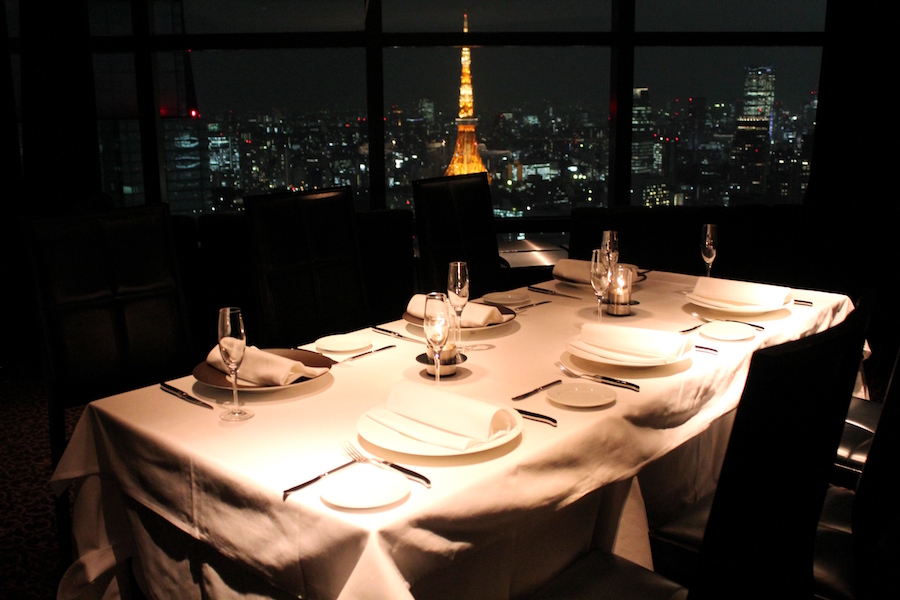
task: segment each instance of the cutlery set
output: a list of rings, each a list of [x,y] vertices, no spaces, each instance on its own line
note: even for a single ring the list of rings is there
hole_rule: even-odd
[[[634,383],[601,375],[579,373],[562,364],[558,361],[554,363],[557,368],[569,377],[576,378],[582,378],[597,381],[609,385],[637,392],[640,391],[639,385]]]
[[[393,469],[401,473],[409,479],[418,482],[427,488],[431,488],[431,481],[423,475],[417,472],[397,464],[384,460],[366,456],[350,442],[341,442],[342,450],[352,459],[348,462],[340,465],[321,474],[283,491],[283,500],[285,500],[293,493],[321,480],[330,475],[357,463],[369,463],[386,468]]]

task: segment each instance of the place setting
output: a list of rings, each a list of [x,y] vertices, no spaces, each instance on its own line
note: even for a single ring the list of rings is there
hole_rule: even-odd
[[[343,458],[329,456],[321,461],[329,460],[337,465],[327,470],[283,491],[282,498],[285,502],[291,495],[316,483],[319,488],[319,496],[323,503],[332,508],[358,511],[362,510],[391,508],[400,504],[407,500],[411,493],[411,483],[416,483],[425,488],[431,488],[431,481],[423,474],[398,464],[365,454],[348,439],[342,442]]]
[[[219,414],[222,420],[237,422],[252,418],[255,413],[241,405],[239,392],[273,392],[296,387],[315,381],[328,372],[335,361],[318,353],[299,349],[262,349],[247,345],[247,337],[241,309],[237,307],[225,307],[219,310],[218,321],[218,344],[209,351],[205,360],[193,369],[192,374],[198,383],[214,388],[232,391],[232,398],[225,411]],[[182,399],[187,393],[167,385],[161,386],[169,393],[181,392]]]
[[[572,355],[587,361],[616,367],[645,368],[677,364],[688,359],[694,347],[694,343],[690,336],[647,329],[590,322],[583,325],[579,336],[567,342],[566,349]]]
[[[467,302],[459,314],[461,332],[480,332],[494,330],[513,322],[517,315],[516,311],[505,305],[491,305],[472,302]],[[416,294],[410,299],[407,308],[402,317],[407,323],[419,327],[424,326],[424,313],[426,294]]]
[[[375,446],[398,453],[432,457],[468,455],[482,452],[508,444],[518,438],[522,430],[522,416],[512,408],[448,392],[433,385],[414,382],[402,382],[394,387],[384,405],[369,410],[357,420],[357,431],[360,437]]]
[[[728,315],[756,315],[770,313],[790,307],[793,303],[792,289],[787,287],[708,277],[700,277],[691,292],[685,292],[685,297],[693,304],[704,309]]]

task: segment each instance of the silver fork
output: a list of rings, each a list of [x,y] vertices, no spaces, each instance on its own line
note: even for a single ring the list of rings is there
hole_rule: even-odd
[[[691,312],[690,314],[703,322],[702,324],[688,329],[682,330],[681,333],[686,333],[695,329],[696,329],[704,324],[713,322],[714,320],[705,317],[696,312]],[[762,326],[754,323],[731,319],[716,319],[716,320],[728,322],[738,323],[750,326],[758,331],[763,331],[766,329]]]
[[[554,363],[557,368],[569,377],[580,378],[597,381],[603,383],[613,386],[631,390],[636,392],[640,390],[638,385],[630,382],[601,375],[595,375],[575,372],[558,361]]]
[[[343,450],[353,461],[361,463],[369,463],[386,468],[391,468],[396,470],[403,474],[408,478],[421,484],[428,488],[432,487],[429,479],[419,473],[407,468],[385,460],[369,457],[365,455],[359,450],[349,441],[342,441],[341,444]]]

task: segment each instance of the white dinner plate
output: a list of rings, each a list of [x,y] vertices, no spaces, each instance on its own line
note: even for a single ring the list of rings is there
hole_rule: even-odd
[[[364,414],[357,420],[357,431],[362,438],[373,444],[385,449],[407,454],[423,456],[454,456],[481,452],[507,444],[517,438],[521,433],[523,425],[522,418],[516,411],[510,411],[516,422],[515,426],[507,433],[485,443],[461,450],[430,444],[407,436],[378,422]]]
[[[661,366],[669,364],[674,364],[688,358],[689,353],[693,348],[693,342],[689,341],[685,346],[684,352],[675,360],[667,361],[665,357],[636,357],[601,348],[591,351],[583,350],[572,343],[580,340],[576,339],[567,343],[566,348],[574,356],[593,362],[615,366],[642,368]]]
[[[368,349],[372,344],[370,336],[359,333],[351,333],[326,336],[316,340],[315,345],[319,350],[335,352],[350,352]]]
[[[615,401],[617,396],[615,391],[609,387],[601,384],[585,381],[581,382],[561,385],[548,390],[547,395],[552,402],[570,407],[585,408],[605,406]]]
[[[698,331],[702,336],[712,339],[726,341],[737,341],[755,338],[756,330],[751,326],[741,323],[726,321],[712,321],[701,326]]]
[[[299,361],[310,367],[330,367],[336,362],[332,359],[312,351],[299,349],[265,349],[265,351]],[[192,374],[199,382],[216,388],[232,390],[231,381],[225,373],[203,361],[193,369]],[[303,377],[291,383],[281,386],[268,386],[241,381],[239,372],[239,380],[236,388],[242,392],[270,392],[300,386],[316,379]]]
[[[738,315],[760,314],[782,309],[787,307],[793,304],[793,300],[790,295],[783,304],[771,305],[731,304],[722,301],[718,301],[693,294],[692,292],[687,292],[685,295],[690,302],[698,306],[723,313]]]
[[[510,291],[508,292],[497,292],[485,294],[482,299],[489,304],[514,306],[527,303],[531,301],[530,295],[524,292],[518,291]]]
[[[364,509],[382,507],[405,499],[410,493],[409,480],[398,472],[369,463],[359,463],[326,477],[320,484],[321,488],[320,497],[327,503],[341,508],[354,509]]]
[[[514,310],[505,306],[496,306],[500,313],[506,315],[512,315],[512,318],[504,322],[489,325],[481,327],[462,327],[462,331],[467,332],[471,332],[486,331],[512,323],[516,318],[516,314]],[[405,311],[401,317],[410,324],[421,327],[423,326],[423,319],[415,316]]]

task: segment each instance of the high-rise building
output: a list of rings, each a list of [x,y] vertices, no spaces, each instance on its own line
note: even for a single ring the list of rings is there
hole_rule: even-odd
[[[764,67],[746,67],[743,95],[743,107],[742,116],[750,118],[764,119],[770,124],[770,134],[774,115],[775,97],[775,68],[770,66]]]
[[[739,117],[732,143],[729,173],[730,200],[735,204],[758,202],[767,195],[768,165],[770,155],[775,102],[774,96],[775,84],[775,67],[747,67],[745,74],[742,115]]]
[[[457,175],[487,171],[480,155],[478,144],[475,134],[477,120],[474,116],[473,90],[471,75],[471,56],[469,47],[462,47],[461,66],[462,66],[458,117],[456,121],[458,129],[456,143],[452,159],[444,175]],[[464,32],[468,31],[467,15],[464,14]]]
[[[633,88],[632,137],[632,173],[639,174],[659,174],[659,167],[654,159],[654,146],[656,142],[654,135],[655,127],[653,120],[648,88]]]

